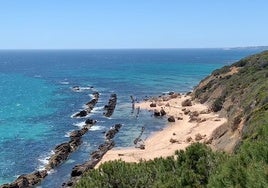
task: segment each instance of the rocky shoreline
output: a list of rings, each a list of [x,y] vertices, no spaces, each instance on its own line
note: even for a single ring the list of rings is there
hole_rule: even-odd
[[[86,119],[84,124],[81,129],[76,130],[72,131],[69,135],[70,141],[62,143],[58,145],[53,149],[53,153],[48,160],[48,164],[44,168],[43,170],[34,171],[34,172],[27,174],[20,175],[14,182],[6,184],[1,185],[0,188],[26,188],[33,187],[41,183],[41,182],[48,174],[48,172],[54,169],[66,161],[71,154],[78,149],[78,148],[82,143],[82,138],[88,131],[97,121],[92,119]],[[115,124],[105,135],[105,142],[99,145],[98,149],[91,153],[91,159],[83,164],[74,167],[71,173],[71,179],[67,183],[63,183],[63,187],[67,187],[71,186],[87,171],[95,167],[95,166],[101,159],[103,155],[115,145],[114,141],[112,140],[121,127],[121,124]],[[100,94],[97,92],[93,92],[93,97],[90,101],[85,104],[86,108],[76,113],[72,118],[84,118],[91,113],[95,106],[98,102]],[[105,110],[104,115],[108,117],[112,116],[115,108],[117,99],[116,94],[112,94],[107,105],[102,109]]]

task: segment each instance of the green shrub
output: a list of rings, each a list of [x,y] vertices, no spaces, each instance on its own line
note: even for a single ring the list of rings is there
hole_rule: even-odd
[[[221,110],[224,102],[224,97],[220,97],[218,98],[213,102],[211,106],[211,109],[213,112],[217,112]]]

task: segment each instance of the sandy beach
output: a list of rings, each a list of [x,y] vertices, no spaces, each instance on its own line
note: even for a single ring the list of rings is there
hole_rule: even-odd
[[[167,121],[167,125],[163,125],[163,130],[152,134],[150,137],[145,140],[140,142],[135,146],[139,147],[123,148],[115,148],[107,152],[97,167],[102,163],[106,161],[115,160],[120,159],[127,162],[138,162],[141,160],[149,160],[158,157],[165,157],[173,155],[176,150],[184,149],[192,143],[196,142],[200,142],[208,144],[211,144],[211,136],[214,130],[227,121],[227,119],[219,117],[217,113],[210,112],[207,105],[192,101],[190,96],[178,94],[174,94],[151,98],[150,100],[135,104],[135,107],[144,110],[150,110],[153,114],[161,111],[161,109],[167,113],[163,117],[167,119],[171,116],[173,116],[176,122],[171,122]],[[143,145],[146,147],[142,149],[138,148]],[[185,105],[181,105],[184,101]]]

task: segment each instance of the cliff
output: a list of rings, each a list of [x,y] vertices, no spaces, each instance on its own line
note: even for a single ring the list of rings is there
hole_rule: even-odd
[[[193,98],[198,100],[202,103],[208,103],[212,111],[217,112],[228,119],[228,123],[217,129],[214,133],[214,137],[213,144],[217,149],[229,152],[235,152],[242,142],[243,141],[251,139],[264,139],[268,128],[268,111],[267,113],[268,105],[268,51],[263,52],[243,59],[233,64],[214,71],[210,76],[201,81],[192,94]]]

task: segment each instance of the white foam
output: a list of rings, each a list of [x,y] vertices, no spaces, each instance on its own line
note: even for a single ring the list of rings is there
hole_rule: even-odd
[[[71,164],[75,162],[75,160],[71,159],[70,159],[66,161],[66,164]]]
[[[94,88],[90,86],[87,87],[80,87],[81,90],[92,90]]]
[[[59,83],[63,85],[68,85],[70,83],[67,81],[60,81]]]
[[[94,107],[92,111],[91,112],[91,113],[95,113],[98,112],[103,111],[104,107],[105,106],[102,106],[98,107]]]
[[[89,130],[94,131],[102,130],[106,127],[102,126],[94,126],[96,125],[92,126]]]
[[[83,127],[85,124],[85,122],[79,122],[72,125],[76,126],[80,128],[84,128]]]
[[[70,130],[69,132],[68,130],[64,136],[65,137],[70,137],[70,133],[74,131],[75,130]]]
[[[38,161],[40,161],[41,164],[40,165],[37,170],[39,171],[44,170],[45,170],[45,166],[49,163],[49,158],[54,154],[56,153],[52,150],[51,152],[50,152],[44,157],[39,158]]]

